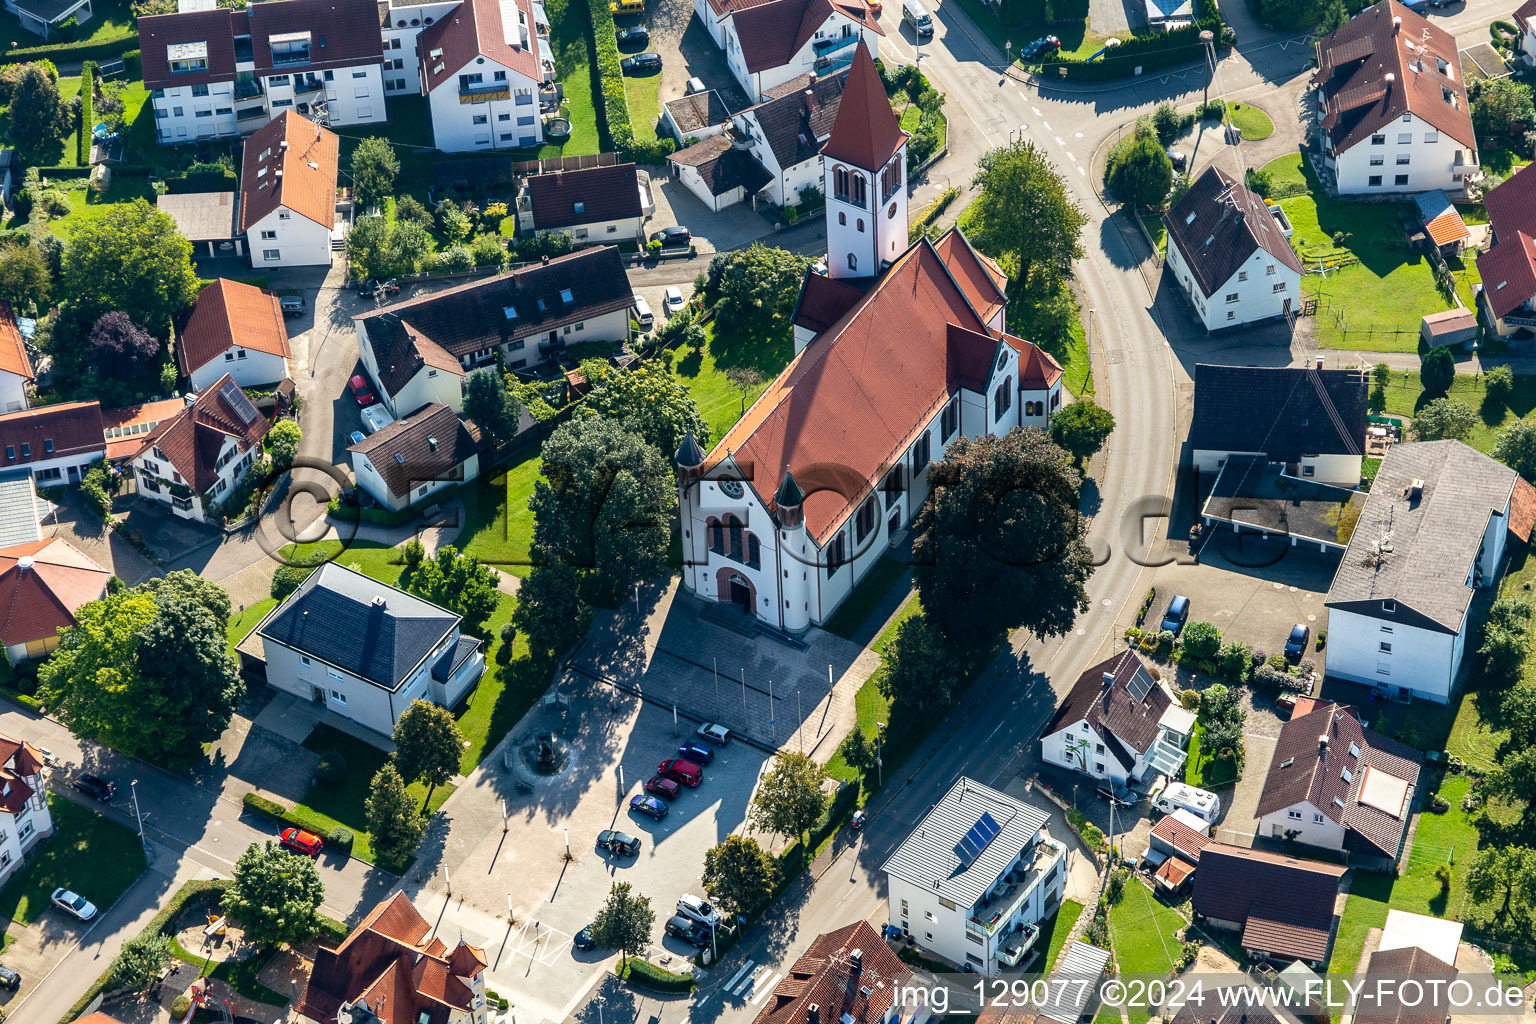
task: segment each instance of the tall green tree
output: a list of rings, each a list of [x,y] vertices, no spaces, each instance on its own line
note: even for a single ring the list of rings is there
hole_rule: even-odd
[[[110,970],[110,986],[115,987],[123,986],[142,992],[160,978],[172,958],[172,938],[155,931],[146,930],[128,940],[112,963]]]
[[[423,808],[429,803],[432,791],[449,781],[458,774],[464,750],[464,739],[455,720],[449,710],[428,700],[417,699],[399,716],[392,735],[395,745],[394,760],[403,778],[410,781],[425,781],[429,787]]]
[[[1425,392],[1432,396],[1440,396],[1446,394],[1455,379],[1455,358],[1448,347],[1438,347],[1431,350],[1421,359],[1420,380]]]
[[[560,559],[535,564],[519,586],[517,603],[513,611],[512,623],[526,639],[530,653],[541,656],[561,653],[585,634],[592,622],[593,610],[584,595],[586,583],[580,571]]]
[[[631,585],[663,573],[677,498],[674,481],[667,462],[656,448],[612,421],[600,418],[577,418],[559,426],[542,447],[542,474],[530,503],[534,518],[533,549],[541,558],[565,562],[590,574],[597,597],[615,599],[623,595]]]
[[[200,605],[215,617],[221,628],[227,627],[232,608],[231,601],[226,591],[215,582],[201,576],[191,569],[179,569],[158,577],[152,577],[139,585],[140,589],[162,600],[174,597],[184,598]]]
[[[0,299],[9,303],[16,309],[24,312],[30,310],[42,311],[47,307],[53,287],[52,274],[46,258],[38,247],[30,244],[9,244],[0,249]]]
[[[1412,420],[1410,431],[1413,441],[1427,441],[1449,439],[1464,441],[1470,436],[1478,421],[1477,413],[1469,406],[1453,399],[1442,397],[1433,400],[1421,408]]]
[[[425,560],[411,573],[408,583],[409,589],[435,604],[456,612],[463,617],[465,628],[477,633],[501,601],[498,578],[494,569],[481,563],[478,558],[461,553],[452,544],[440,547],[433,558]]]
[[[365,803],[365,819],[374,850],[382,861],[389,864],[400,864],[407,860],[417,847],[426,824],[408,793],[405,783],[393,762],[386,762],[373,777]]]
[[[757,319],[783,318],[791,315],[806,273],[812,262],[809,257],[754,242],[749,248],[720,253],[712,258],[706,274],[705,293],[718,297],[722,305],[717,309],[717,316],[724,316],[727,324],[738,318]]]
[[[290,467],[298,456],[302,439],[302,430],[296,420],[284,419],[276,423],[268,433],[266,443],[271,454],[274,469],[281,471]]]
[[[705,853],[703,883],[710,897],[729,914],[751,917],[768,904],[779,877],[779,862],[752,837],[732,834]]]
[[[1051,421],[1049,432],[1052,440],[1068,451],[1078,462],[1091,457],[1101,449],[1114,429],[1114,418],[1112,414],[1089,398],[1080,398],[1058,411]]]
[[[421,271],[432,253],[434,244],[430,234],[424,225],[414,222],[398,222],[391,229],[385,246],[386,262],[390,273],[415,273]]]
[[[1525,813],[1527,818],[1536,813],[1536,756],[1536,748],[1525,747],[1508,752],[1483,778],[1482,791],[1486,796],[1502,797],[1526,802]]]
[[[930,492],[913,523],[914,580],[926,614],[948,643],[965,650],[988,649],[1008,631],[1023,626],[1041,637],[1062,635],[1070,629],[1078,613],[1089,608],[1085,585],[1094,568],[1084,539],[1085,525],[1079,510],[1079,478],[1068,453],[1035,427],[955,441],[928,474]]]
[[[1493,452],[1494,457],[1514,470],[1529,482],[1536,482],[1536,419],[1522,418],[1514,421],[1502,430],[1496,440]]]
[[[635,893],[629,882],[615,882],[606,900],[591,925],[594,940],[600,948],[617,949],[621,952],[621,963],[627,965],[628,956],[642,954],[648,946],[655,917],[648,897]]]
[[[173,316],[195,300],[199,285],[191,264],[192,247],[170,216],[157,210],[142,198],[131,202],[102,205],[102,214],[77,225],[64,254],[61,290],[90,322],[103,313],[119,309],[161,339],[168,336]]]
[[[886,671],[878,677],[877,687],[896,710],[909,716],[938,711],[948,707],[957,688],[963,680],[964,659],[951,655],[939,631],[924,612],[907,617],[898,624],[894,635],[884,646],[881,652],[886,663]]]
[[[321,923],[319,909],[324,897],[324,889],[313,859],[287,850],[270,841],[249,846],[236,862],[231,882],[225,890],[221,906],[226,915],[241,926],[247,938],[263,946],[302,942],[316,937]]]
[[[826,777],[824,768],[808,755],[797,751],[781,751],[775,755],[768,769],[761,778],[748,809],[748,822],[754,830],[776,834],[788,838],[803,838],[825,812],[830,798],[821,785]]]
[[[346,235],[347,260],[353,274],[359,281],[374,277],[384,277],[396,271],[392,261],[396,256],[391,247],[392,232],[388,221],[382,216],[363,216],[356,219]]]
[[[394,184],[400,170],[400,161],[388,139],[382,136],[372,135],[363,138],[354,151],[351,162],[351,173],[356,201],[364,209],[378,204],[394,192]]]
[[[41,65],[34,64],[25,66],[16,82],[9,107],[10,135],[30,164],[44,162],[53,154],[70,125],[70,113],[62,98],[56,81]]]
[[[1536,907],[1536,851],[1526,847],[1510,846],[1497,846],[1479,850],[1468,869],[1465,880],[1468,894],[1480,904],[1497,899],[1500,904],[1494,915],[1501,919],[1508,917],[1512,909]]]
[[[1139,124],[1133,134],[1111,149],[1106,165],[1106,183],[1111,194],[1121,203],[1154,210],[1162,208],[1172,187],[1174,174],[1171,161],[1151,126]]]
[[[1536,107],[1533,103],[1532,87],[1516,78],[1507,77],[1475,83],[1470,95],[1470,115],[1477,139],[1480,144],[1493,143],[1512,137],[1517,132],[1536,125]]]
[[[1071,197],[1065,183],[1043,151],[1023,140],[989,151],[981,157],[973,184],[979,193],[971,208],[978,240],[985,249],[1003,254],[1019,284],[1029,288],[1037,272],[1050,281],[1069,275],[1072,263],[1082,255],[1080,236],[1087,219]]]
[[[466,380],[463,407],[464,415],[473,421],[492,444],[498,447],[510,442],[517,434],[523,406],[510,391],[502,373],[494,368],[482,368],[471,372]]]
[[[625,430],[642,438],[669,460],[679,447],[686,432],[691,430],[702,449],[708,449],[708,427],[689,391],[669,367],[657,360],[653,360],[632,371],[607,373],[599,381],[582,404],[578,415],[605,418],[616,422]]]

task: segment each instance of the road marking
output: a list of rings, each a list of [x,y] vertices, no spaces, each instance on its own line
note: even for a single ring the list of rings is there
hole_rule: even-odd
[[[732,988],[732,994],[739,998],[745,996],[752,988],[752,984],[757,977],[767,969],[765,966],[758,966],[739,984]]]
[[[1074,153],[1068,152],[1068,157],[1074,164],[1077,163],[1077,159]]]
[[[1038,117],[1042,115],[1038,107],[1031,106],[1031,109],[1034,115]]]
[[[1080,175],[1086,177],[1086,171],[1081,165],[1077,165],[1076,169]]]
[[[733,977],[725,984],[724,988],[728,990],[733,989],[744,974],[753,968],[755,962],[749,959],[743,965]]]
[[[1054,136],[1056,143],[1060,146],[1065,146],[1065,142],[1062,138],[1058,136]]]
[[[1042,117],[1042,123],[1048,132],[1049,131],[1053,130],[1048,122],[1044,121]]]
[[[756,1006],[764,1002],[782,977],[783,973],[775,973],[768,980],[758,987],[751,1001],[751,1005]],[[763,975],[767,977],[767,971]]]

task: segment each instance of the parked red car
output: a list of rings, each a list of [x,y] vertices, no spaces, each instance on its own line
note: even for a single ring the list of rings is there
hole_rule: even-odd
[[[663,777],[685,785],[691,788],[696,788],[702,781],[702,768],[693,762],[677,759],[670,759],[660,763],[657,770],[657,774]]]
[[[319,836],[307,831],[296,828],[290,828],[283,831],[280,836],[281,845],[296,852],[310,856],[318,856],[323,850],[323,840]]]
[[[646,792],[674,801],[680,794],[680,787],[678,782],[660,775],[654,775],[645,783],[644,788]]]
[[[377,400],[363,375],[358,373],[350,379],[349,384],[351,390],[359,407],[363,408],[375,404]]]

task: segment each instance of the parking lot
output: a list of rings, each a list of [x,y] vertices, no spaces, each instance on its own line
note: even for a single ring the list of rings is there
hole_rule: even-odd
[[[15,921],[6,922],[4,948],[0,955],[0,963],[21,975],[21,984],[15,992],[0,989],[0,1013],[8,1012],[31,992],[56,965],[93,923],[76,921],[57,908],[49,908],[36,923],[27,926]]]

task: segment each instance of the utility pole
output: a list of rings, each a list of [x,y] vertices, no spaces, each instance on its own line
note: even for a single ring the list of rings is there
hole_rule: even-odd
[[[883,789],[883,769],[882,742],[884,723],[877,721],[877,785]]]
[[[1214,49],[1214,33],[1210,30],[1202,30],[1199,35],[1199,39],[1205,52],[1205,72],[1203,90],[1203,104],[1209,104],[1209,93],[1214,71],[1214,66],[1216,61]]]

